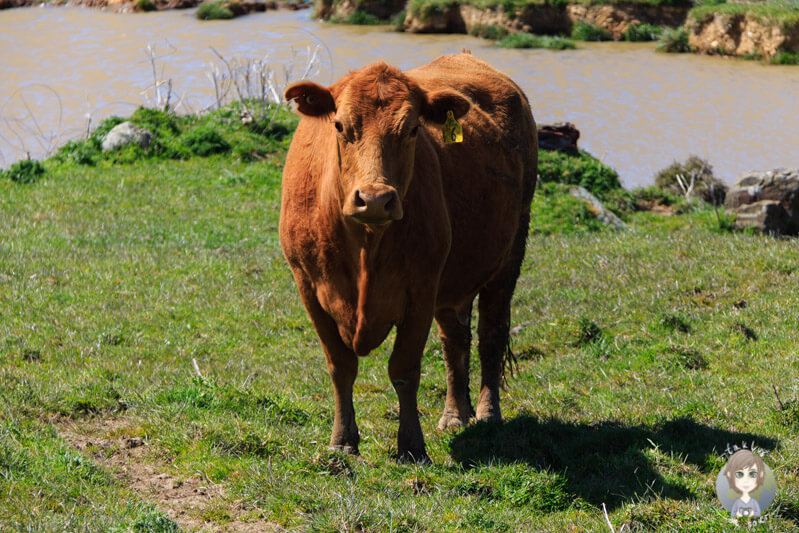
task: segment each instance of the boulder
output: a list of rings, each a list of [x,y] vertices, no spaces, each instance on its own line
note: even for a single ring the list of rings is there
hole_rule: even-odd
[[[132,123],[127,121],[119,124],[110,130],[103,139],[101,148],[105,151],[115,150],[132,143],[136,143],[143,148],[148,148],[153,137],[151,132]]]
[[[624,230],[629,229],[629,226],[610,210],[606,208],[602,202],[586,189],[578,185],[577,187],[570,190],[570,194],[574,197],[587,203],[589,211],[599,220],[606,225],[619,230]]]
[[[543,125],[538,128],[538,144],[540,149],[552,151],[577,152],[577,144],[580,134],[579,130],[571,123],[567,122],[553,125]]]
[[[736,214],[736,227],[753,228],[768,233],[779,235],[799,235],[799,169],[778,169],[773,171],[751,172],[740,176],[726,196],[725,207]]]

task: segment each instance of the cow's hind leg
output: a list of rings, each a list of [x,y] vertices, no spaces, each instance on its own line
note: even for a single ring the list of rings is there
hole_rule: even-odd
[[[478,331],[479,341],[478,347],[481,363],[481,384],[477,408],[476,417],[479,421],[501,420],[499,392],[506,359],[511,357],[509,338],[511,311],[511,302],[524,256],[529,223],[529,201],[520,218],[520,225],[517,231],[510,256],[503,268],[479,293],[478,309],[479,313]]]
[[[465,317],[465,324],[460,321],[454,309],[443,309],[438,312],[435,317],[438,324],[443,353],[447,371],[447,387],[445,407],[442,415],[438,423],[438,429],[443,430],[462,427],[467,424],[469,420],[474,414],[469,395],[469,367],[471,343],[471,330],[469,322],[469,312]]]

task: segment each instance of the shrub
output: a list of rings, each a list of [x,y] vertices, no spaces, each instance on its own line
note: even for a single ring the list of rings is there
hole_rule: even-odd
[[[655,185],[659,188],[677,196],[686,196],[686,189],[693,179],[694,185],[690,196],[700,198],[709,203],[716,205],[723,204],[726,194],[727,186],[719,180],[713,176],[712,166],[706,161],[693,154],[683,163],[674,162],[668,167],[658,172],[655,177]],[[682,179],[683,185],[679,184]]]
[[[152,132],[155,136],[176,135],[180,134],[181,130],[180,119],[174,114],[156,109],[150,108],[140,107],[130,116],[130,121],[136,125]]]
[[[552,182],[580,185],[601,199],[610,191],[621,187],[618,175],[612,168],[604,164],[583,150],[573,153],[567,153],[555,151],[539,151],[539,175],[543,183]]]
[[[394,31],[400,32],[404,32],[404,24],[407,14],[408,13],[404,10],[391,17],[390,23]]]
[[[774,55],[770,60],[770,64],[781,65],[799,65],[799,53],[794,52],[782,51]]]
[[[118,156],[114,159],[119,162],[132,161],[143,156],[158,156],[171,159],[185,159],[191,154],[186,150],[185,144],[178,141],[182,131],[192,119],[188,117],[179,117],[172,113],[157,109],[140,107],[130,116],[130,121],[136,125],[150,131],[153,135],[153,140],[149,148],[145,150],[137,149],[137,146],[132,146],[127,156]]]
[[[362,9],[359,9],[350,15],[342,20],[336,19],[331,21],[334,22],[355,25],[375,25],[386,24],[387,22],[380,19],[376,16]]]
[[[572,38],[576,40],[589,41],[605,41],[612,40],[612,35],[605,29],[599,26],[584,22],[578,22],[573,28],[571,35]]]
[[[198,9],[196,13],[196,18],[202,20],[213,20],[232,19],[234,16],[233,12],[228,8],[224,6],[221,1],[213,1],[211,2],[203,2]]]
[[[640,42],[655,41],[659,39],[663,32],[663,27],[644,23],[634,23],[629,25],[623,36],[624,40],[632,42]]]
[[[571,40],[557,36],[540,36],[528,33],[513,33],[496,42],[497,46],[508,48],[521,48],[525,49],[532,48],[544,48],[557,50],[574,49],[575,45]]]
[[[212,126],[201,126],[191,130],[184,135],[182,139],[182,143],[192,154],[204,157],[216,154],[229,152],[231,146]]]
[[[137,0],[135,4],[135,11],[147,12],[156,11],[157,7],[153,0]]]
[[[96,159],[100,154],[99,143],[93,143],[91,138],[83,141],[70,141],[61,148],[58,151],[54,157],[59,161],[92,166],[96,164]]]
[[[688,41],[688,35],[687,30],[683,27],[672,29],[666,29],[661,36],[658,44],[656,50],[660,52],[673,53],[688,53],[692,51],[692,49]]]
[[[606,208],[607,208],[616,214],[622,217],[638,210],[638,205],[636,201],[635,195],[632,191],[622,188],[615,189],[612,189],[606,192],[602,200]]]
[[[37,160],[32,160],[28,159],[19,161],[11,165],[9,169],[4,171],[0,169],[0,177],[4,177],[18,183],[35,183],[45,172],[45,167]]]
[[[470,35],[487,39],[496,40],[502,39],[509,35],[504,26],[496,25],[488,25],[476,24],[470,28],[469,33]]]
[[[104,137],[116,126],[121,123],[125,121],[125,119],[121,117],[113,115],[102,121],[92,133],[91,137],[97,139],[101,142]]]

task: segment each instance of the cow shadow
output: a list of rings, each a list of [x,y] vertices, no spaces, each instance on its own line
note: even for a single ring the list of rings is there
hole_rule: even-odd
[[[689,418],[678,418],[653,425],[628,425],[607,421],[594,424],[575,423],[552,419],[543,420],[532,416],[520,416],[501,423],[480,423],[469,426],[453,437],[450,443],[450,452],[454,460],[465,468],[501,464],[526,464],[532,467],[557,473],[564,478],[566,491],[596,506],[607,505],[609,509],[655,494],[665,498],[685,500],[698,496],[684,485],[664,478],[653,463],[662,453],[678,464],[695,465],[702,472],[715,477],[727,461],[721,457],[727,446],[753,442],[757,447],[769,451],[778,446],[776,440],[756,434],[719,429],[698,423]]]

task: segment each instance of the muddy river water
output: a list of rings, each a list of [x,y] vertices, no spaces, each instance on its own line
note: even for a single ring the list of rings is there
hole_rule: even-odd
[[[157,103],[152,80],[172,80],[171,103],[184,111],[199,111],[215,103],[215,95],[209,75],[213,63],[224,72],[224,66],[212,49],[229,60],[268,59],[279,83],[290,66],[289,78],[301,75],[309,50],[319,49],[314,80],[328,85],[353,68],[381,59],[404,69],[420,65],[440,55],[466,49],[512,76],[528,94],[538,123],[572,121],[582,133],[579,145],[617,169],[627,188],[651,184],[656,171],[693,153],[709,160],[719,178],[731,183],[743,171],[799,166],[799,67],[779,67],[738,60],[655,53],[653,44],[606,43],[582,44],[574,51],[506,50],[494,47],[487,41],[462,35],[415,35],[395,33],[381,27],[338,26],[310,20],[311,11],[259,13],[230,21],[202,22],[195,19],[193,10],[140,14],[119,14],[79,8],[31,8],[0,11],[0,168],[26,156],[39,157],[112,114],[127,115],[140,105]],[[156,74],[145,50],[149,44],[155,58]],[[161,99],[168,89],[163,84]]]

